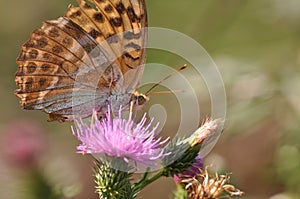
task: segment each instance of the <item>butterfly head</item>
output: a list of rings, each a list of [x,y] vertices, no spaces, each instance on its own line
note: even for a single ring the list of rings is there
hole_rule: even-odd
[[[133,96],[131,101],[135,102],[134,103],[135,108],[140,109],[142,109],[146,104],[149,100],[149,96],[143,94],[136,91],[133,94]]]

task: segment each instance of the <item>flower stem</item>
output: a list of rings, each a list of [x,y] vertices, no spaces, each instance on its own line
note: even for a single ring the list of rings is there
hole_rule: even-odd
[[[160,171],[150,178],[148,178],[149,174],[148,170],[144,175],[142,179],[134,185],[133,190],[136,193],[140,191],[148,185],[155,181],[161,177],[164,176],[165,171],[164,170],[164,169]]]

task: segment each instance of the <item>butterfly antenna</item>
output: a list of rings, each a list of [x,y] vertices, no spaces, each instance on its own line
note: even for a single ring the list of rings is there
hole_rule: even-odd
[[[152,90],[158,86],[163,82],[174,75],[186,68],[187,68],[187,64],[184,64],[183,66],[177,69],[168,75],[157,83],[152,86],[145,94],[147,97],[151,92]]]
[[[181,90],[174,90],[170,91],[161,91],[151,92],[151,95],[156,94],[165,94],[178,93],[182,93],[185,91]]]

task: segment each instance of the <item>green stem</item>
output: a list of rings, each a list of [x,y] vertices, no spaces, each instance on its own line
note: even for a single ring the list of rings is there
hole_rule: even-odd
[[[163,170],[165,169],[162,170],[150,178],[147,178],[149,174],[150,173],[146,172],[143,178],[144,179],[142,179],[137,183],[135,185],[133,189],[133,191],[137,193],[138,192],[144,188],[148,185],[150,184],[161,177],[164,176],[165,171]]]
[[[142,179],[136,184],[138,184],[144,181],[146,181],[149,175],[149,169],[147,169],[147,170],[144,174]]]

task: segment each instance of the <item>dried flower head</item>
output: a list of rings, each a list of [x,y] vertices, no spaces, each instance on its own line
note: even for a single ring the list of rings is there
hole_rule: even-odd
[[[242,196],[244,193],[230,184],[228,184],[230,179],[230,175],[228,174],[224,175],[220,175],[216,173],[214,175],[210,173],[209,174],[208,167],[206,167],[205,170],[199,169],[200,173],[195,175],[194,177],[189,176],[191,175],[181,176],[181,183],[184,184],[186,190],[187,190],[189,198],[196,199],[218,199],[223,198],[225,197],[230,198],[234,196]]]
[[[199,128],[193,133],[192,138],[190,141],[190,144],[192,147],[196,145],[200,144],[205,140],[203,139],[209,138],[214,135],[215,135],[218,129],[218,128],[222,128],[223,126],[224,121],[221,119],[216,119],[214,120],[207,118],[203,123],[200,128]]]
[[[73,134],[83,143],[77,147],[78,152],[84,154],[88,153],[91,154],[104,154],[110,157],[117,158],[122,158],[125,162],[129,162],[131,160],[149,167],[153,167],[160,160],[165,156],[162,149],[163,144],[169,139],[161,141],[161,138],[157,138],[155,131],[159,125],[157,125],[150,130],[150,127],[153,120],[150,120],[150,122],[146,123],[146,115],[143,116],[139,123],[136,124],[132,119],[132,111],[129,115],[129,119],[122,118],[122,112],[120,107],[119,115],[113,118],[109,107],[108,112],[105,117],[101,121],[97,119],[97,112],[94,110],[90,127],[81,120],[75,122],[78,128],[72,128]]]

